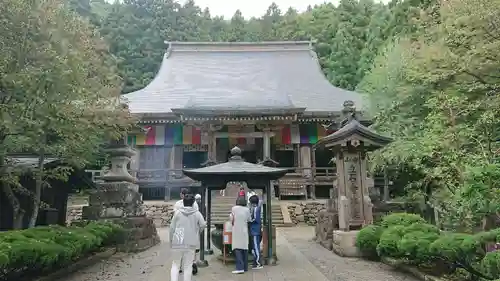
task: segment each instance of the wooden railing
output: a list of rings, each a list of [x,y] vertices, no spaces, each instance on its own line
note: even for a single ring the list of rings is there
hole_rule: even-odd
[[[139,183],[149,183],[172,182],[194,182],[182,174],[182,169],[142,169],[138,170],[129,170],[129,173],[137,178]],[[287,168],[284,168],[289,170],[289,176],[295,175],[304,179],[309,184],[320,181],[321,182],[326,181],[330,183],[332,182],[336,175],[334,169],[329,167],[306,168],[296,167],[291,167]],[[93,182],[99,182],[100,178],[103,174],[103,170],[85,170],[90,176]]]

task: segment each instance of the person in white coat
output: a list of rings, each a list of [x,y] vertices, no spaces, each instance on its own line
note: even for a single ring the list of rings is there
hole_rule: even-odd
[[[249,243],[248,222],[250,222],[251,218],[250,210],[247,206],[247,201],[244,196],[238,198],[236,202],[236,206],[233,207],[230,217],[233,226],[232,229],[232,249],[236,256],[236,269],[231,273],[237,274],[241,274],[248,271],[248,247]]]
[[[189,190],[187,188],[183,188],[181,189],[180,198],[182,198],[175,203],[173,208],[174,212],[184,207],[183,200],[184,196],[189,193]],[[198,211],[199,209],[199,207],[197,203],[195,201],[192,207],[196,210]]]
[[[181,189],[180,198],[182,198],[175,203],[173,208],[174,214],[174,216],[176,212],[180,210],[184,207],[184,205],[183,201],[187,194],[192,195],[188,189],[187,188],[183,188]],[[195,262],[195,258],[193,258],[193,272],[195,275],[197,271],[197,267]],[[192,206],[193,209],[197,211],[199,211],[199,207],[196,201],[195,201]],[[184,268],[183,264],[180,264],[179,268],[179,272],[182,273]],[[183,261],[184,260],[180,261],[183,262]]]
[[[172,219],[169,231],[170,244],[172,249],[171,255],[173,260],[171,270],[171,281],[178,281],[179,269],[183,263],[184,281],[191,281],[192,271],[191,263],[194,259],[196,250],[199,246],[199,235],[206,225],[206,223],[201,213],[193,208],[195,200],[193,194],[186,194],[183,200],[184,202],[183,207],[176,211]]]

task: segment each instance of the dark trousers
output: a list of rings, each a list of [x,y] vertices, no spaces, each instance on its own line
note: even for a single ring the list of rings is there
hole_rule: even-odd
[[[234,251],[236,258],[236,270],[241,270],[248,271],[248,250],[238,249],[234,249]]]

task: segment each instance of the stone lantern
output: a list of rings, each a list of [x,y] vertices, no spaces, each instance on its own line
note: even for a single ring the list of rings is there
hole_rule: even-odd
[[[136,183],[137,179],[133,176],[129,174],[127,166],[131,160],[131,157],[135,155],[136,151],[127,145],[127,136],[118,140],[112,140],[104,151],[109,155],[111,166],[104,175],[100,177],[100,182],[96,183],[97,189],[92,191],[89,197],[89,205],[83,208],[82,218],[85,220],[109,220],[121,225],[125,228],[125,233],[124,238],[119,248],[124,251],[139,251],[144,250],[160,242],[154,222],[151,218],[147,218],[143,210],[143,206],[142,195],[139,191],[139,187]]]
[[[367,152],[373,151],[389,144],[392,140],[376,133],[360,123],[356,118],[354,103],[347,100],[344,104],[344,113],[346,117],[339,130],[319,140],[315,146],[331,149],[335,154],[335,162],[337,170],[337,179],[334,184],[337,190],[329,202],[327,211],[334,216],[328,216],[336,219],[317,220],[333,224],[329,226],[318,226],[327,232],[323,237],[332,241],[327,241],[333,250],[340,255],[347,256],[358,256],[359,253],[355,245],[355,239],[359,230],[365,225],[373,223],[372,204],[368,187],[373,184],[367,175]],[[326,241],[319,241],[324,245]]]

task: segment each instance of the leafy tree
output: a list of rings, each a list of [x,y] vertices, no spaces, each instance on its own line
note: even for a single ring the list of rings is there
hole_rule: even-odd
[[[126,109],[119,103],[120,81],[115,72],[115,68],[104,43],[96,34],[94,28],[70,11],[61,1],[55,0],[34,1],[10,0],[1,5],[0,10],[4,24],[0,28],[0,43],[4,54],[0,62],[1,113],[3,118],[0,124],[0,177],[3,192],[7,195],[14,211],[15,225],[19,228],[23,213],[16,197],[16,190],[12,187],[20,187],[17,179],[9,172],[14,164],[6,160],[7,155],[12,152],[27,151],[37,154],[39,158],[39,164],[35,173],[36,181],[35,191],[32,195],[34,200],[33,213],[30,217],[30,226],[34,226],[40,206],[40,195],[47,176],[67,176],[67,170],[61,169],[59,174],[51,175],[45,173],[43,164],[46,156],[57,157],[70,164],[82,166],[91,158],[105,138],[117,138],[127,129],[131,122]]]
[[[498,185],[489,167],[498,162],[499,96],[497,92],[500,75],[496,75],[500,61],[494,50],[500,44],[498,30],[494,26],[498,22],[499,2],[495,0],[486,1],[479,3],[473,0],[449,1],[436,9],[432,7],[421,10],[420,26],[416,26],[416,32],[406,42],[406,47],[398,45],[408,53],[396,73],[389,75],[389,65],[393,64],[388,57],[383,65],[376,67],[361,85],[374,97],[384,98],[373,90],[381,87],[385,81],[376,81],[377,77],[391,78],[389,98],[385,98],[385,108],[378,106],[377,126],[397,137],[395,143],[380,153],[382,162],[400,165],[406,162],[425,176],[408,184],[409,188],[418,187],[421,192],[433,195],[427,199],[435,202],[451,221],[447,224],[451,227],[464,227],[469,230],[481,223],[477,216],[471,216],[464,218],[463,214],[482,214],[481,216],[497,215],[496,210],[475,204],[464,204],[464,198],[471,188],[485,193],[477,198],[493,198],[491,192]],[[479,181],[477,170],[490,172],[483,174],[484,178]],[[465,206],[470,209],[464,213]],[[485,213],[485,209],[492,211]],[[431,186],[433,190],[428,192]]]

